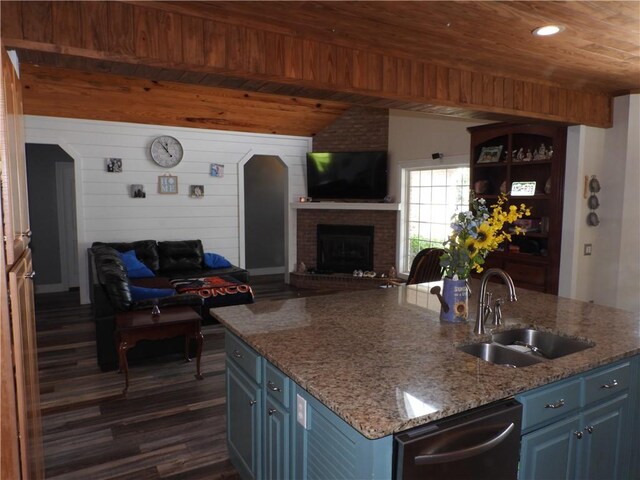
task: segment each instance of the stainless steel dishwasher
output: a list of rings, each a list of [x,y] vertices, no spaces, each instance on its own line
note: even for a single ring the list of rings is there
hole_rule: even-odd
[[[519,459],[522,405],[512,398],[475,409],[397,434],[394,438],[394,472],[396,480],[418,479],[423,480],[436,479],[440,480],[467,479],[471,480],[492,479],[516,479]]]

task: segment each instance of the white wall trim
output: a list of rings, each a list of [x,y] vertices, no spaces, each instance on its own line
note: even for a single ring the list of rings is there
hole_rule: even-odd
[[[51,293],[55,293],[68,291],[68,287],[60,283],[58,284],[53,284],[35,285],[35,294]]]
[[[284,265],[279,267],[268,267],[262,268],[250,269],[249,272],[251,276],[270,275],[277,274],[281,274],[285,273],[285,269]]]

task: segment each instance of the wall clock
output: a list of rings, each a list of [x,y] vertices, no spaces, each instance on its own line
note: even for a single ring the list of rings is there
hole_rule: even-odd
[[[183,148],[180,142],[172,136],[159,136],[152,142],[150,151],[153,161],[162,167],[167,168],[173,167],[180,163],[183,157]]]

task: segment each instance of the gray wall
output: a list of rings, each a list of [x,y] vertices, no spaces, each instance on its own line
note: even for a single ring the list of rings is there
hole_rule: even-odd
[[[31,241],[34,269],[37,274],[34,280],[36,285],[60,284],[62,280],[61,274],[57,203],[56,176],[56,170],[55,163],[60,162],[74,162],[58,145],[26,144],[26,160],[30,225],[33,235]]]
[[[285,209],[286,199],[285,194],[287,174],[287,169],[278,157],[272,156],[256,155],[245,164],[244,171],[245,205],[245,232],[246,268],[250,270],[280,267],[284,268],[285,262]]]

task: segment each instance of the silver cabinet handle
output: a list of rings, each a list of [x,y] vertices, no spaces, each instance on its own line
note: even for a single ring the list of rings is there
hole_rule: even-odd
[[[258,402],[255,400],[250,400],[249,402],[249,406],[253,406]]]
[[[601,388],[604,389],[608,389],[616,387],[619,385],[616,379],[615,379],[610,383],[601,385],[600,389]]]
[[[275,392],[281,392],[281,388],[277,386],[271,381],[269,380],[267,383],[267,387],[271,390]]]
[[[268,415],[271,416],[276,413],[277,413],[277,410],[273,408],[269,408],[268,411]]]
[[[594,426],[590,425],[591,426],[588,426],[584,429],[590,434],[592,434],[594,430]]]
[[[32,279],[36,276],[36,272],[34,271],[29,272],[25,273],[24,278],[31,279]]]
[[[545,408],[547,408],[555,409],[563,407],[565,405],[565,401],[564,399],[560,399],[560,400],[554,403],[547,404],[546,403]]]
[[[232,354],[235,358],[241,359],[244,358],[242,354],[241,354],[237,349],[233,351]]]
[[[584,434],[580,431],[576,431],[575,433],[574,431],[574,434],[579,440],[582,439],[583,435]]]
[[[461,460],[475,456],[487,451],[498,445],[508,437],[515,427],[514,423],[510,423],[507,427],[492,438],[482,443],[465,448],[457,450],[441,453],[437,453],[414,456],[415,465],[430,465],[456,461]]]

